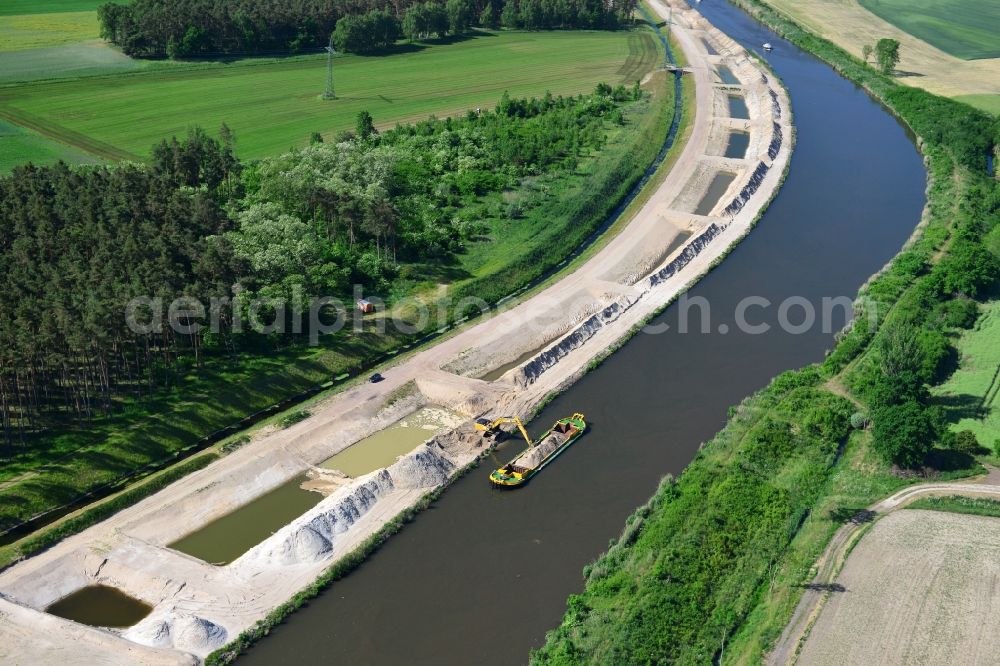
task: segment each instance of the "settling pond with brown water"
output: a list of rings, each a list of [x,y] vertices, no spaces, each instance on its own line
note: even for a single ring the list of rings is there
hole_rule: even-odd
[[[259,497],[172,543],[169,547],[216,565],[228,564],[321,501],[325,495],[302,487],[310,480],[306,474],[302,474]],[[409,452],[438,432],[456,425],[459,421],[453,413],[439,408],[427,407],[407,416],[399,422],[360,441],[320,464],[324,468],[338,470],[351,477],[358,477],[393,463],[397,457]]]

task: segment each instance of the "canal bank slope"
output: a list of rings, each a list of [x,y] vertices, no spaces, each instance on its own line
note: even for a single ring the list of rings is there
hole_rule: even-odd
[[[154,606],[151,615],[119,637],[95,628],[83,630],[104,637],[107,647],[103,662],[132,662],[135,643],[205,656],[266,616],[400,513],[443,484],[483,453],[481,440],[468,426],[437,436],[390,467],[337,485],[318,505],[227,566],[214,566],[167,548],[170,543],[314,467],[322,461],[425,404],[437,404],[468,416],[529,415],[545,398],[581,377],[592,360],[601,356],[713,266],[751,228],[782,180],[791,152],[793,135],[788,95],[748,53],[681,2],[652,5],[664,19],[673,11],[673,35],[685,53],[696,88],[697,109],[691,135],[673,169],[624,231],[577,271],[535,296],[397,365],[380,384],[359,386],[315,406],[311,417],[287,429],[268,433],[234,453],[119,514],[0,575],[0,591],[13,601],[9,613],[31,614],[87,584],[111,585]],[[72,641],[80,626],[59,619],[46,628],[47,641],[34,641],[26,634],[11,636],[0,626],[12,654],[31,655],[36,662],[53,656],[45,646]],[[750,133],[743,157],[724,156],[732,132]],[[491,381],[478,379],[523,358]],[[180,631],[195,625],[201,632]]]

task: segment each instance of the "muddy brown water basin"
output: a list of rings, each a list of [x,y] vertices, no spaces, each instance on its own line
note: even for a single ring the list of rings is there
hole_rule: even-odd
[[[855,297],[858,287],[898,251],[920,219],[927,177],[920,157],[903,127],[856,85],[839,77],[827,66],[721,1],[695,5],[720,29],[751,50],[768,41],[776,48],[767,58],[789,90],[795,114],[797,144],[785,183],[753,232],[689,292],[710,302],[709,330],[702,332],[693,306],[689,333],[678,332],[679,307],[674,305],[651,323],[671,327],[660,334],[640,334],[548,405],[528,428],[537,437],[558,418],[579,411],[587,415],[589,432],[522,489],[512,492],[492,491],[486,478],[497,462],[506,462],[521,448],[516,441],[454,483],[441,498],[377,550],[366,562],[276,627],[238,663],[268,665],[277,663],[412,664],[504,666],[523,663],[562,620],[568,595],[582,591],[582,567],[596,558],[621,531],[626,517],[652,493],[662,475],[681,473],[698,451],[726,422],[727,410],[784,370],[822,360],[844,318],[797,334],[782,330],[777,319],[778,304],[792,295],[806,298],[821,313],[822,298]],[[749,323],[770,325],[766,333],[739,332],[733,312],[748,295],[769,299],[771,306],[747,311]]]
[[[719,172],[713,178],[706,192],[703,196],[694,212],[697,215],[708,215],[716,206],[735,178],[735,174],[727,172]]]
[[[740,81],[727,66],[718,66],[716,70],[719,78],[722,83],[730,85],[740,85]]]
[[[729,114],[731,118],[742,119],[749,119],[749,114],[745,100],[742,96],[736,95],[728,95],[727,99]]]
[[[303,489],[301,485],[309,480],[304,473],[235,510],[209,523],[200,529],[168,545],[168,547],[198,558],[211,564],[222,565],[228,564],[264,540],[276,531],[320,502],[324,497],[320,493]]]
[[[540,345],[521,354],[516,358],[493,369],[479,377],[485,381],[496,381],[508,371],[525,363],[549,347],[554,342],[555,338],[553,338]]]
[[[167,546],[215,565],[227,565],[320,502],[325,496],[316,490],[308,490],[302,486],[311,480],[307,474],[301,474],[263,495],[172,543]],[[357,477],[390,465],[401,455],[408,453],[425,441],[441,431],[459,424],[464,419],[454,413],[438,407],[426,407],[415,412],[389,427],[355,443],[343,451],[321,463],[320,467],[338,470],[351,477]]]
[[[92,585],[80,589],[48,606],[45,611],[50,614],[90,626],[112,628],[128,628],[139,622],[151,612],[152,607],[144,602],[128,595],[116,588],[103,585]]]
[[[439,407],[425,407],[404,418],[394,425],[359,441],[320,464],[322,468],[338,470],[351,477],[359,477],[381,468],[388,467],[400,456],[408,453],[433,436],[450,428],[455,427],[466,419],[453,412]]]
[[[734,131],[729,133],[728,141],[724,155],[724,157],[730,158],[743,159],[746,155],[749,144],[750,136],[748,132]]]

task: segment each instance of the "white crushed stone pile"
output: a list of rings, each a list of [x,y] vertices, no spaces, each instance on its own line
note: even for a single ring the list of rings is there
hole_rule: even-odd
[[[171,607],[166,613],[145,619],[127,631],[124,637],[144,645],[162,648],[172,648],[202,654],[215,650],[225,644],[228,636],[226,629],[208,619],[187,613],[177,611],[175,607]]]
[[[428,488],[437,486],[445,482],[455,470],[455,464],[445,456],[441,447],[436,441],[432,441],[401,458],[387,469],[395,486],[399,488]]]
[[[246,563],[255,562],[270,564],[288,565],[317,562],[331,556],[336,536],[345,532],[375,505],[382,496],[394,489],[394,483],[387,470],[383,469],[339,490],[305,514],[277,532],[280,539],[271,538],[255,547],[240,559]]]

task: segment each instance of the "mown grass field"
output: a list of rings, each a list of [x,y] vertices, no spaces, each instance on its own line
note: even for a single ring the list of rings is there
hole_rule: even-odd
[[[91,11],[95,11],[107,0],[4,0],[0,5],[0,16],[7,16],[27,14],[60,13]]]
[[[861,5],[884,20],[954,56],[968,60],[1000,57],[1000,4],[992,0],[859,0]]]
[[[0,119],[0,173],[6,172],[30,160],[37,164],[51,164],[61,160],[71,164],[93,163],[99,160],[84,152],[48,139],[36,133]]]
[[[955,98],[958,100],[993,114],[1000,116],[1000,94],[996,95],[965,95]]]
[[[147,155],[151,145],[167,136],[184,133],[194,123],[215,131],[224,121],[236,132],[240,157],[251,158],[277,153],[306,143],[314,130],[329,136],[353,127],[358,112],[367,109],[382,126],[481,107],[492,107],[505,89],[513,96],[578,93],[591,90],[597,82],[630,83],[652,68],[658,57],[652,36],[645,32],[565,32],[539,33],[518,32],[482,33],[458,43],[401,48],[397,54],[371,57],[351,56],[339,57],[334,68],[339,99],[331,102],[319,99],[325,83],[325,58],[306,57],[266,63],[208,64],[202,67],[13,86],[0,89],[0,115],[51,137],[105,157],[136,158]]]
[[[975,433],[981,445],[990,448],[1000,436],[1000,400],[997,396],[1000,382],[1000,301],[993,301],[984,306],[983,312],[974,329],[965,332],[956,343],[960,356],[960,367],[946,382],[933,390],[938,401],[950,413],[954,431],[970,430]]]
[[[45,13],[0,16],[0,52],[15,51],[77,43],[99,38],[99,26],[96,11]]]

